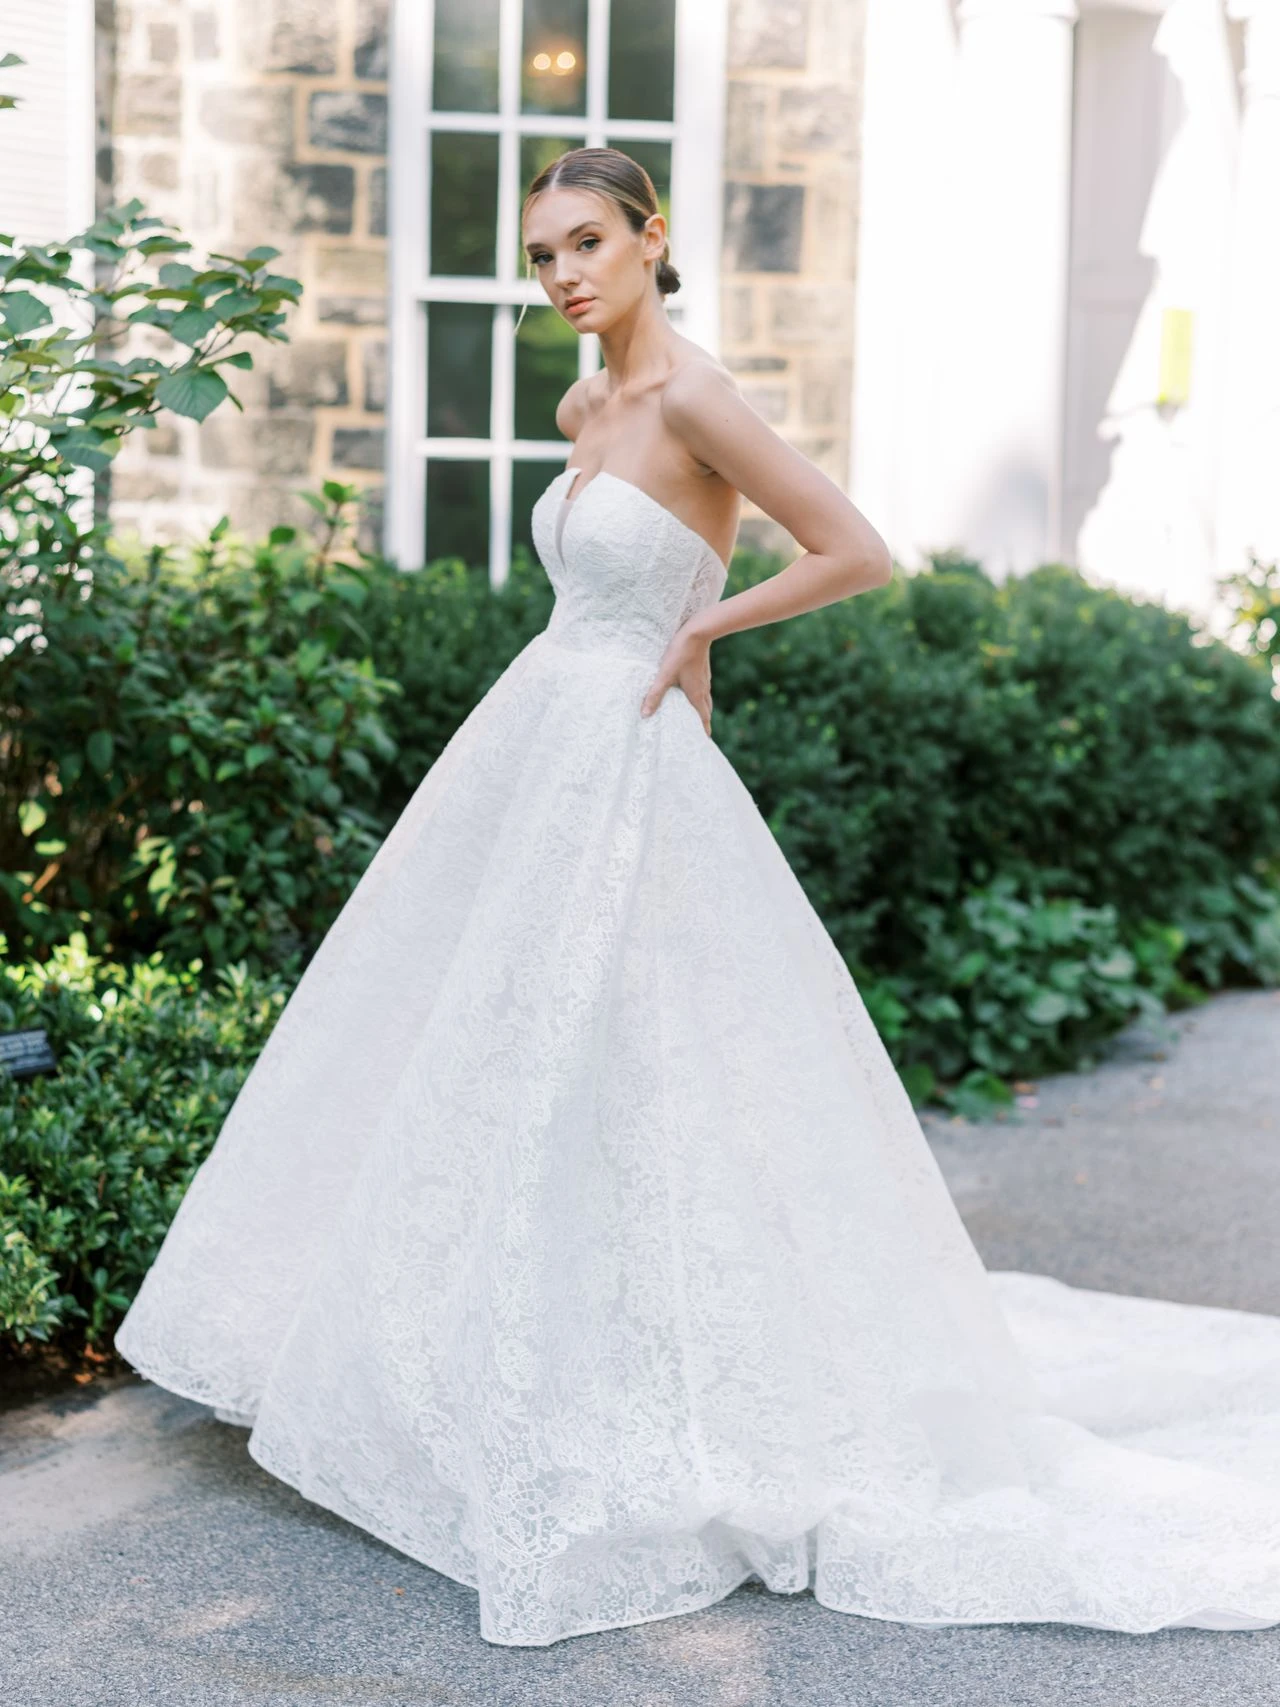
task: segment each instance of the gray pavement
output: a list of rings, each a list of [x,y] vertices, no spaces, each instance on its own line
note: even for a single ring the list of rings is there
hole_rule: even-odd
[[[207,1410],[130,1378],[0,1416],[0,1702],[5,1707],[242,1707],[490,1705],[501,1707],[1066,1707],[1274,1707],[1280,1700],[1280,1632],[1167,1631],[1141,1637],[1045,1625],[918,1629],[828,1612],[807,1593],[777,1596],[752,1583],[705,1612],[525,1650],[495,1647],[479,1638],[474,1594],[304,1501],[249,1460],[242,1432],[217,1423]],[[1131,1028],[1098,1070],[1042,1081],[1036,1108],[981,1126],[929,1114],[924,1123],[960,1209],[988,1267],[1035,1269],[1081,1285],[1280,1313],[1280,991],[1231,994],[1175,1018],[1165,1039]]]

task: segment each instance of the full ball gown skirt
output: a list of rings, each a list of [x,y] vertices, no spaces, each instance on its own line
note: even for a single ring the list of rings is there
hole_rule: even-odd
[[[921,1625],[1053,1621],[1139,1633],[1175,1624],[1244,1628],[1280,1623],[1280,1318],[1074,1289],[1046,1276],[984,1270],[849,972],[742,782],[677,687],[646,720],[638,709],[672,633],[724,591],[725,565],[700,536],[636,485],[602,471],[569,501],[562,469],[537,501],[532,527],[557,597],[551,618],[465,720],[427,774],[309,964],[239,1094],[115,1340],[137,1371],[247,1427],[253,1459],[310,1499],[478,1593],[479,1633],[493,1644],[532,1645],[706,1608],[750,1577],[841,1612]]]

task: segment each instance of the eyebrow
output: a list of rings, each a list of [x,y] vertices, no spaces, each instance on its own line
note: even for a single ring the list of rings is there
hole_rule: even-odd
[[[570,238],[590,225],[599,225],[599,220],[589,219],[574,226],[566,235]],[[543,243],[530,242],[525,244],[526,251],[531,253],[534,249],[545,247]]]

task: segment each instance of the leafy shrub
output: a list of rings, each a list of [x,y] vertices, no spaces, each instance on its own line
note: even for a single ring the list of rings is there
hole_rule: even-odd
[[[976,566],[951,561],[875,593],[717,642],[715,738],[743,778],[854,974],[898,1062],[946,1088],[970,1074],[1032,1073],[1080,1059],[1122,1019],[1230,980],[1280,982],[1280,712],[1260,663],[1195,633],[1185,617],[1089,587],[1075,572],[1051,567],[996,587]],[[314,948],[452,731],[549,615],[552,595],[541,569],[520,551],[500,593],[482,570],[448,560],[408,574],[344,546],[340,518],[351,491],[328,486],[319,542],[282,528],[254,549],[221,537],[195,553],[154,552],[126,572],[98,576],[90,598],[46,600],[47,649],[17,644],[0,689],[18,738],[0,750],[0,904],[17,953],[38,956],[79,928],[97,955],[203,960],[205,981],[223,964],[292,971]],[[778,570],[778,560],[739,551],[728,593]]]
[[[73,573],[96,561],[105,544],[88,503],[84,475],[103,475],[129,432],[152,429],[162,409],[200,421],[227,399],[239,407],[222,370],[253,368],[253,356],[245,341],[284,341],[285,307],[300,300],[299,281],[269,272],[278,251],[260,247],[244,258],[215,254],[200,268],[188,264],[191,243],[135,201],[107,211],[84,232],[62,244],[22,246],[0,236],[0,571],[12,588],[23,587],[26,574]],[[130,341],[140,330],[148,336],[148,354],[129,353]]]
[[[996,586],[978,571],[950,568],[898,579],[888,588],[790,621],[727,637],[713,647],[717,739],[749,787],[848,962],[859,975],[886,975],[922,964],[941,909],[953,916],[965,897],[1004,876],[1025,898],[1070,899],[1090,908],[1112,907],[1126,934],[1150,921],[1182,933],[1181,974],[1213,988],[1229,977],[1274,980],[1280,841],[1280,713],[1263,670],[1227,646],[1198,635],[1184,616],[1089,587],[1074,571],[1052,566]]]
[[[235,546],[219,527],[207,546],[180,557],[157,548],[135,561],[101,557],[88,587],[56,566],[41,563],[26,584],[25,610],[7,618],[10,655],[0,660],[0,705],[10,733],[0,744],[0,921],[18,957],[40,953],[81,928],[92,951],[126,961],[160,951],[181,965],[199,955],[210,969],[246,958],[255,968],[297,966],[330,923],[381,840],[378,772],[396,751],[379,713],[396,684],[374,673],[359,615],[369,596],[369,578],[358,562],[335,564],[283,531],[256,551]]]
[[[254,980],[242,968],[222,969],[211,990],[197,977],[198,968],[166,968],[158,956],[128,969],[93,958],[81,933],[42,964],[6,965],[0,978],[0,1031],[43,1026],[59,1059],[59,1073],[16,1082],[0,1072],[0,1343],[73,1335],[99,1347],[126,1307],[156,1253],[182,1197],[283,1007],[289,983],[278,978]]]

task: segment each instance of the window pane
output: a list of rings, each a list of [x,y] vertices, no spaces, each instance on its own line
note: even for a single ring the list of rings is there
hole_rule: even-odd
[[[585,113],[585,85],[587,0],[524,0],[521,81],[521,107],[528,114]]]
[[[552,307],[527,309],[516,340],[515,361],[515,412],[514,437],[526,439],[563,438],[555,423],[555,409],[567,389],[578,378],[578,348],[580,336]]]
[[[672,120],[675,41],[675,0],[613,0],[610,16],[608,90],[608,113],[613,118]]]
[[[626,153],[646,170],[653,182],[658,197],[659,209],[667,221],[669,235],[673,235],[670,225],[671,146],[669,142],[628,139],[608,139],[608,145],[617,148]]]
[[[443,557],[458,556],[470,565],[487,567],[489,560],[489,462],[429,459],[426,466],[426,513],[425,562]]]
[[[499,0],[435,0],[434,57],[431,106],[442,111],[496,112],[499,101],[498,35]]]
[[[433,275],[495,275],[498,166],[498,137],[492,134],[433,132],[432,137],[431,181],[430,266]]]
[[[523,543],[532,558],[538,559],[532,536],[531,517],[533,505],[562,466],[559,461],[518,461],[513,464],[512,484],[512,547]]]
[[[427,306],[427,432],[428,436],[489,438],[493,308],[487,304],[433,302]]]

